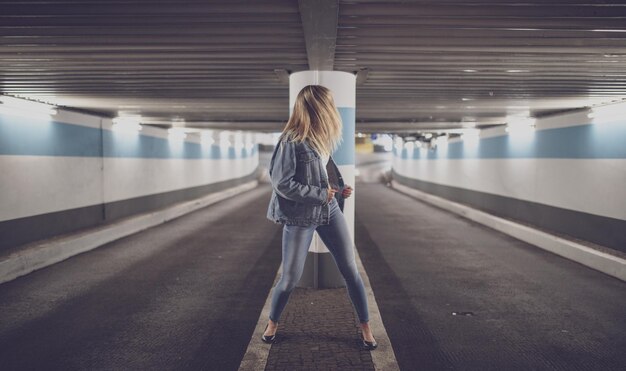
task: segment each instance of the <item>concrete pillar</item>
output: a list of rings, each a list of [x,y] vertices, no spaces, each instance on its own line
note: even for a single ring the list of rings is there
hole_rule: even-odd
[[[289,115],[291,115],[296,98],[301,89],[308,85],[321,85],[331,90],[337,108],[341,116],[343,129],[342,131],[343,141],[339,148],[331,155],[338,167],[344,179],[345,184],[351,185],[354,189],[355,171],[355,120],[356,76],[351,73],[340,71],[321,71],[312,70],[293,73],[289,76],[290,90]],[[298,284],[299,287],[329,288],[344,287],[345,283],[329,251],[317,233],[315,232],[308,254],[303,274]],[[343,213],[348,225],[352,243],[354,249],[354,208],[357,189],[345,201]],[[329,210],[327,205],[324,210]]]

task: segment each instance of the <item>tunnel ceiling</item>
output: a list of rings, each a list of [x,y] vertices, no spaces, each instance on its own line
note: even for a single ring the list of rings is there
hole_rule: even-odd
[[[328,53],[333,70],[358,73],[356,121],[358,131],[415,129],[478,126],[504,123],[506,115],[528,113],[536,117],[626,98],[626,5],[624,1],[463,0],[411,1],[322,1],[317,9],[306,1],[145,1],[141,0],[77,1],[0,1],[0,92],[115,117],[119,112],[140,113],[148,123],[167,125],[175,118],[185,118],[187,126],[241,129],[279,130],[287,120],[289,96],[285,73],[309,69],[309,62]],[[312,48],[310,39],[325,40],[326,49]],[[313,34],[334,25],[330,36]]]

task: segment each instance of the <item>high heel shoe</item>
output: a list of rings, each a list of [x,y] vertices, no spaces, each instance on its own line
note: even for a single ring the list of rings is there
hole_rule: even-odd
[[[270,336],[262,335],[262,341],[266,343],[270,343],[270,344],[274,342],[275,340],[276,334]],[[265,326],[264,333],[266,329],[267,330],[268,325]]]
[[[365,340],[361,334],[361,341],[360,345],[363,350],[372,350],[376,349],[378,345],[376,341],[370,342]]]

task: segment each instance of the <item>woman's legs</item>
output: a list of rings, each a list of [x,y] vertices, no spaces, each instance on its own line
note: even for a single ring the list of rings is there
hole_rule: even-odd
[[[287,303],[290,295],[301,277],[309,247],[311,243],[316,225],[306,226],[284,225],[283,229],[282,244],[282,269],[281,278],[274,287],[271,302],[270,319],[274,322],[278,322],[282,312]]]
[[[316,229],[320,237],[331,253],[346,283],[348,292],[355,309],[362,325],[369,321],[367,301],[367,297],[362,279],[358,271],[356,264],[352,241],[346,221],[335,198],[330,204],[330,223],[327,225],[319,225]]]

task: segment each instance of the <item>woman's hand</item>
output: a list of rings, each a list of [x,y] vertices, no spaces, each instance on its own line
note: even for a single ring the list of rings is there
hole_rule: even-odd
[[[346,185],[343,190],[342,195],[344,198],[348,198],[352,193],[353,188],[349,185]]]
[[[338,190],[338,189],[331,188],[329,184],[328,186],[328,195],[327,202],[330,202],[333,198],[335,194]]]

